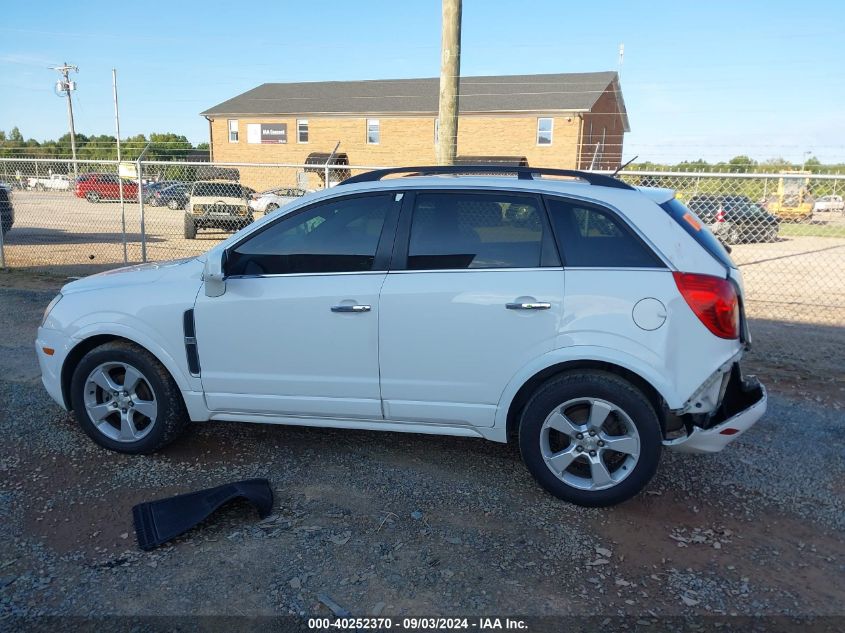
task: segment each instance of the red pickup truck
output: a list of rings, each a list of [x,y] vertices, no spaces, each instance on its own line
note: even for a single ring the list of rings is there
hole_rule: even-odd
[[[116,200],[120,198],[120,180],[117,175],[111,174],[90,173],[81,175],[76,179],[75,192],[76,197],[85,198],[90,202],[95,203],[101,200]],[[138,187],[136,182],[123,179],[123,193],[124,199],[137,199]]]

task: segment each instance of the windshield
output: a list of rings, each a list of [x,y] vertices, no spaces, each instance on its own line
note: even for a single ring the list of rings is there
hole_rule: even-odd
[[[233,198],[243,198],[244,194],[240,185],[227,183],[198,183],[194,186],[193,195],[199,197],[217,197],[222,198],[226,197]]]

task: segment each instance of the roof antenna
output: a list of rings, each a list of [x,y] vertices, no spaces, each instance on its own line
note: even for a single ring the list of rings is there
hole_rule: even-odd
[[[611,177],[618,175],[620,172],[626,168],[635,161],[638,157],[638,154],[631,159],[625,163],[619,166],[611,175]]]
[[[624,59],[624,42],[619,44],[618,55],[618,69],[617,73],[619,78],[621,79],[622,70]]]

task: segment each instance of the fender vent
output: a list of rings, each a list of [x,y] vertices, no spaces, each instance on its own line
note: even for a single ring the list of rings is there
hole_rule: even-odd
[[[195,336],[194,309],[190,309],[184,312],[183,319],[184,338],[187,362],[190,373],[194,376],[200,376],[200,367],[196,337]]]

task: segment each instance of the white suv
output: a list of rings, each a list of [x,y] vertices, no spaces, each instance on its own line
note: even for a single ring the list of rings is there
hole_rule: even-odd
[[[755,379],[743,379],[738,362],[749,342],[743,310],[741,276],[718,241],[668,190],[638,189],[604,175],[532,168],[442,167],[379,170],[351,178],[337,187],[308,195],[237,233],[197,259],[127,268],[72,282],[48,305],[36,345],[46,389],[61,406],[73,410],[82,428],[101,446],[126,453],[150,453],[174,439],[189,421],[222,420],[455,435],[518,442],[525,464],[543,487],[559,497],[582,505],[610,505],[639,493],[655,472],[663,446],[696,453],[719,451],[754,424],[766,410],[766,392]]]

